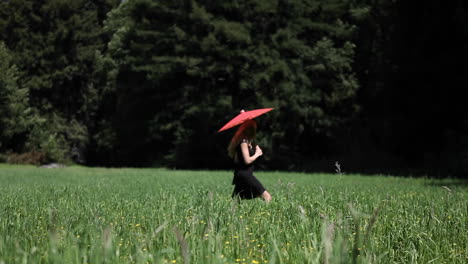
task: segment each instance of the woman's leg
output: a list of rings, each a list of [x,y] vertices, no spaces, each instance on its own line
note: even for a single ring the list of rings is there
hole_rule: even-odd
[[[263,199],[267,202],[271,201],[272,198],[269,192],[265,190],[261,195]]]

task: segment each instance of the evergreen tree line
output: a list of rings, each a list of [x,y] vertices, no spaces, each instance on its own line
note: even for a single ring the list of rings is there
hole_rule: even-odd
[[[266,169],[333,171],[333,163],[339,160],[344,171],[418,173],[437,175],[465,174],[468,163],[468,119],[461,93],[466,61],[462,59],[467,35],[465,2],[457,0],[448,8],[442,1],[427,1],[423,4],[394,0],[261,0],[217,1],[195,0],[74,0],[1,0],[0,5],[0,146],[1,160],[11,162],[73,162],[90,165],[121,166],[166,166],[176,168],[229,168],[230,162],[225,150],[234,130],[220,133],[215,132],[241,110],[271,107],[276,109],[258,119],[258,141],[265,153],[261,164]]]

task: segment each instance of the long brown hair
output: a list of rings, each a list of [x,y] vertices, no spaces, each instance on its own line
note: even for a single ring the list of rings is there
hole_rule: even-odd
[[[243,139],[250,141],[249,142],[249,143],[253,142],[256,136],[256,132],[257,126],[256,122],[253,120],[249,119],[244,122],[238,129],[232,139],[228,147],[228,154],[236,163],[237,161],[236,149]]]

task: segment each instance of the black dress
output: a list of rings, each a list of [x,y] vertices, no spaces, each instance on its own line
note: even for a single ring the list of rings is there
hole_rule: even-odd
[[[252,199],[261,196],[265,189],[258,179],[253,175],[254,166],[253,162],[250,164],[245,164],[242,154],[240,143],[236,150],[237,160],[235,167],[234,176],[232,184],[235,185],[232,197],[238,196],[243,199]],[[251,156],[255,154],[255,150],[253,147],[249,147],[249,155]],[[245,139],[241,142],[247,142]]]

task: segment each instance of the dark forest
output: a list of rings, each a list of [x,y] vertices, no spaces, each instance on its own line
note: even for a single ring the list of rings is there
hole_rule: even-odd
[[[53,162],[81,164],[91,166],[167,167],[181,169],[229,169],[231,164],[226,149],[235,129],[217,133],[218,129],[242,110],[271,107],[275,110],[258,118],[257,143],[265,149],[260,166],[264,170],[318,171],[333,172],[337,161],[344,172],[374,173],[438,177],[463,177],[468,171],[468,111],[464,93],[467,70],[468,8],[465,0],[450,1],[354,0],[254,0],[246,1],[164,0],[92,0],[0,0],[0,162],[41,164]]]

